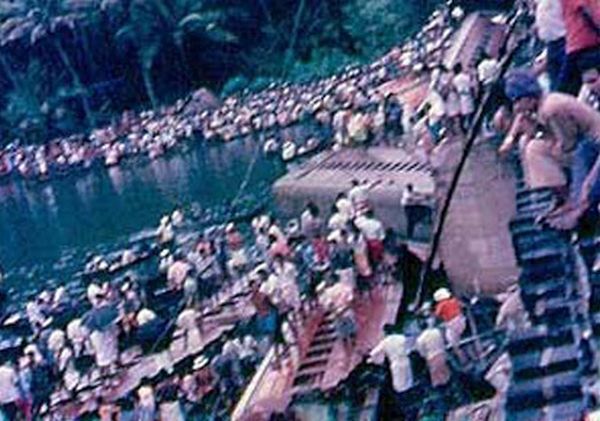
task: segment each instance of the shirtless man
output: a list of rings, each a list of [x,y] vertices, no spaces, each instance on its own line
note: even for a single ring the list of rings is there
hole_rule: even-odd
[[[589,106],[568,95],[557,93],[552,93],[544,96],[535,76],[529,69],[517,69],[506,77],[505,86],[506,94],[513,104],[515,115],[522,114],[526,115],[542,124],[556,142],[557,155],[562,159],[570,158],[572,179],[569,191],[569,198],[566,203],[548,214],[545,219],[553,227],[566,230],[574,228],[583,214],[592,207],[597,206],[600,198],[600,114]]]

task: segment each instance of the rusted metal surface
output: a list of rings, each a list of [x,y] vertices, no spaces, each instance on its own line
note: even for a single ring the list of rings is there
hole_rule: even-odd
[[[460,29],[455,33],[451,48],[446,53],[444,60],[445,65],[450,68],[459,63],[467,67],[476,65],[481,52],[484,51],[492,56],[497,56],[506,37],[506,25],[493,23],[490,18],[478,12],[468,15]]]
[[[299,168],[277,181],[273,188],[280,209],[287,216],[295,216],[299,214],[308,201],[314,201],[326,214],[338,194],[349,190],[353,179],[364,181],[374,184],[370,192],[370,199],[378,217],[387,226],[404,230],[405,224],[403,212],[399,212],[402,189],[410,182],[417,191],[426,194],[434,194],[434,182],[430,167],[400,148],[388,147],[373,147],[366,149],[361,148],[345,149],[335,152],[329,151],[325,152],[308,161]]]
[[[392,284],[376,289],[370,298],[365,297],[357,301],[354,307],[357,324],[357,335],[355,345],[349,348],[338,338],[334,328],[334,315],[318,310],[310,314],[302,325],[298,352],[293,352],[279,367],[271,363],[272,351],[267,357],[240,401],[232,416],[232,420],[268,419],[269,414],[284,411],[295,398],[314,391],[323,391],[333,388],[343,381],[360,362],[365,354],[376,345],[383,335],[383,326],[387,323],[393,323],[402,297],[402,289],[400,284]]]

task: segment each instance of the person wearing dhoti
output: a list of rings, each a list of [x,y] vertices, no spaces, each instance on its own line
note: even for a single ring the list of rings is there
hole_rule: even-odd
[[[176,323],[177,329],[183,334],[184,346],[186,352],[197,350],[202,345],[202,337],[199,325],[199,320],[200,316],[199,312],[192,307],[188,307],[181,312],[178,317]]]
[[[248,264],[248,259],[244,245],[244,240],[241,234],[233,223],[229,223],[226,227],[225,232],[225,239],[229,259],[227,263],[227,266],[230,276],[234,279],[241,275]]]
[[[370,263],[376,268],[383,259],[384,248],[383,241],[385,238],[385,230],[381,221],[377,219],[372,211],[367,211],[364,215],[356,218],[355,223],[356,227],[361,231],[367,243],[368,254]]]
[[[102,374],[109,374],[110,371],[117,363],[119,355],[118,348],[118,336],[117,327],[113,326],[103,331],[96,330],[91,333],[90,338],[91,345],[94,355],[96,364]]]
[[[435,319],[429,318],[427,321],[427,327],[417,338],[415,346],[418,352],[426,361],[430,376],[431,383],[433,387],[437,387],[446,385],[450,379],[450,370],[447,361],[446,347],[442,332],[435,325]]]

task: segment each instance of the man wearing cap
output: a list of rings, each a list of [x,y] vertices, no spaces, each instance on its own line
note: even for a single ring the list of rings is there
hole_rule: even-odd
[[[458,299],[452,296],[450,292],[447,288],[440,288],[434,292],[433,298],[436,304],[435,309],[435,316],[444,323],[446,340],[452,347],[459,359],[464,360],[462,352],[459,348],[459,343],[466,328],[466,319],[462,312],[462,307]]]
[[[600,165],[600,114],[589,106],[566,94],[554,93],[544,96],[535,76],[529,69],[516,69],[507,76],[505,82],[506,95],[512,101],[517,121],[520,115],[533,122],[542,124],[555,141],[557,159],[571,158],[571,182],[568,202],[548,215],[546,219],[554,227],[560,229],[572,229],[587,209],[596,205],[600,198],[600,185],[599,181]]]

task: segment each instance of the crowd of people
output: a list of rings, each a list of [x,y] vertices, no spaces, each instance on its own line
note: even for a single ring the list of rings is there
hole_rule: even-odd
[[[445,139],[458,137],[462,139],[480,97],[479,90],[490,90],[494,99],[492,124],[485,128],[493,134],[490,138],[502,137],[499,154],[506,157],[515,145],[523,169],[525,185],[530,189],[549,188],[555,190],[555,206],[539,222],[564,231],[577,229],[580,237],[598,237],[600,206],[600,111],[598,102],[600,61],[600,8],[597,1],[538,0],[524,3],[523,9],[536,23],[531,29],[534,42],[529,44],[535,52],[543,49],[542,59],[534,66],[511,69],[503,80],[499,80],[500,64],[496,59],[483,55],[477,66],[465,72],[461,64],[450,70],[441,67],[433,79],[429,97],[424,110],[427,114],[423,121],[429,136],[424,137],[432,150]],[[416,419],[416,409],[412,413],[411,404],[416,397],[413,375],[410,353],[415,349],[426,359],[432,385],[447,382],[448,376],[446,345],[452,348],[457,359],[464,362],[465,356],[460,349],[454,349],[455,333],[465,330],[464,315],[448,320],[461,306],[456,302],[447,302],[451,297],[449,291],[442,289],[432,294],[436,305],[435,313],[445,321],[444,329],[446,344],[441,341],[442,331],[425,329],[413,347],[408,333],[390,325],[383,341],[372,351],[374,360],[383,353],[389,360],[393,387],[402,406],[411,414],[408,419]],[[510,330],[521,329],[530,325],[516,285],[503,295],[496,322],[496,327]],[[498,377],[490,371],[490,380],[499,394],[506,391],[509,383],[510,361],[498,362]],[[592,269],[600,272],[600,252]],[[423,337],[429,342],[430,346],[423,345]]]
[[[178,231],[186,218],[179,209],[162,219],[156,233],[156,243],[163,249],[155,263],[156,277],[142,279],[132,274],[102,281],[91,280],[83,297],[74,296],[63,287],[43,291],[25,305],[20,335],[2,353],[4,362],[0,369],[0,403],[7,419],[73,419],[73,401],[79,412],[91,408],[103,419],[114,419],[115,412],[128,412],[137,420],[186,419],[187,414],[206,409],[207,401],[230,412],[237,396],[271,344],[275,350],[274,365],[280,365],[294,351],[303,320],[317,307],[329,309],[335,314],[337,334],[351,352],[357,329],[354,307],[356,300],[369,299],[375,289],[407,277],[403,260],[409,252],[393,230],[385,230],[370,203],[368,185],[354,181],[347,191],[339,194],[328,216],[311,202],[299,217],[284,224],[267,215],[256,217],[248,228],[230,224],[205,230],[189,246],[178,241]],[[210,332],[209,315],[231,296],[248,297],[237,304],[250,310],[243,313],[236,328],[221,335],[215,351],[207,351],[206,335]],[[140,365],[147,354],[163,369],[157,378],[137,378],[136,387],[121,396],[110,393],[128,382],[129,370],[143,370]],[[442,322],[454,324],[460,310],[438,310]],[[18,326],[19,318],[9,314],[4,320],[4,329]],[[177,367],[182,356],[193,356],[194,362],[184,370]],[[88,262],[90,272],[102,268],[102,258]],[[129,254],[123,253],[123,262],[133,262]],[[446,339],[461,337],[460,329]],[[141,347],[142,357],[131,350]],[[439,296],[440,304],[451,297]]]
[[[510,71],[504,82],[506,105],[501,106],[495,116],[496,127],[506,136],[499,150],[500,154],[506,154],[517,144],[526,183],[530,188],[551,188],[556,190],[558,199],[556,208],[549,212],[543,220],[554,228],[565,230],[573,229],[585,220],[595,227],[597,223],[600,194],[600,114],[598,106],[598,74],[600,67],[600,11],[594,1],[569,2],[565,1],[539,0],[533,9],[535,16],[535,28],[539,41],[545,46],[546,68],[521,68]],[[540,83],[540,73],[543,69],[549,78],[549,84]]]
[[[204,411],[230,411],[270,346],[274,348],[273,369],[279,369],[298,349],[303,323],[315,309],[326,309],[334,315],[336,338],[343,342],[349,356],[354,352],[358,333],[356,302],[367,302],[388,283],[401,281],[408,290],[416,275],[407,270],[410,253],[396,231],[384,227],[369,197],[370,185],[354,180],[336,198],[329,213],[310,201],[298,218],[282,222],[269,215],[256,216],[249,227],[232,223],[200,232],[191,244],[182,244],[177,235],[185,218],[180,210],[162,219],[155,238],[161,251],[155,263],[156,276],[147,281],[133,276],[88,284],[85,298],[72,296],[63,288],[38,294],[25,308],[27,334],[20,336],[0,367],[0,403],[6,419],[42,417],[69,420],[64,408],[77,399],[95,402],[86,408],[101,420],[118,419],[151,420],[184,420]],[[516,144],[528,188],[554,188],[560,200],[541,222],[566,231],[584,223],[597,229],[600,195],[600,11],[595,0],[538,0],[530,4],[538,45],[545,47],[544,67],[512,69],[501,82],[499,58],[482,54],[476,65],[457,64],[448,70],[442,64],[414,69],[415,57],[430,57],[437,64],[450,23],[462,18],[459,12],[437,12],[419,37],[368,66],[348,69],[333,77],[301,85],[281,84],[256,94],[236,95],[211,111],[202,111],[182,102],[162,113],[127,114],[120,125],[94,132],[91,137],[57,141],[39,149],[15,148],[3,152],[5,166],[8,152],[14,165],[40,165],[51,157],[55,166],[60,157],[77,165],[100,159],[113,166],[126,154],[148,153],[157,156],[186,138],[228,141],[247,136],[258,138],[268,151],[283,151],[294,157],[301,148],[330,139],[341,146],[395,140],[412,130],[428,153],[446,140],[465,137],[483,91],[493,90],[498,101],[489,129],[504,137],[498,153],[506,156]],[[415,419],[420,409],[414,392],[425,393],[416,379],[412,355],[418,354],[425,364],[427,393],[446,393],[456,371],[481,357],[466,352],[461,342],[470,331],[464,304],[444,286],[432,292],[433,305],[423,305],[411,324],[386,326],[384,339],[367,352],[369,362],[378,363],[387,358],[392,388],[407,419]],[[379,86],[402,75],[408,67],[413,72],[433,72],[425,105],[413,113],[396,96],[380,92]],[[495,327],[512,330],[527,324],[517,291],[510,289],[500,301]],[[121,397],[108,392],[120,390],[129,372],[140,367],[141,356],[129,361],[130,349],[139,347],[163,368],[158,376],[141,379]],[[219,312],[230,297],[237,296],[235,328],[219,335],[215,347],[207,344],[209,314]],[[422,217],[413,187],[407,185],[401,201],[409,220],[409,238]],[[503,361],[490,380],[499,394],[509,382]],[[190,357],[192,362],[181,368],[175,355]],[[121,259],[125,266],[135,261],[129,253]],[[106,266],[96,259],[88,272]],[[83,396],[82,387],[102,392]],[[57,392],[67,398],[54,402]]]
[[[183,142],[195,139],[226,142],[236,139],[250,137],[262,142],[265,152],[278,152],[286,162],[330,143],[332,137],[341,144],[358,143],[384,139],[384,130],[400,136],[410,110],[404,110],[403,104],[394,94],[379,91],[379,87],[411,73],[419,74],[427,71],[427,66],[415,63],[439,62],[453,32],[452,28],[461,20],[462,14],[451,13],[445,7],[435,12],[425,28],[401,48],[397,47],[369,65],[349,67],[330,77],[301,84],[274,83],[267,89],[254,93],[244,91],[227,98],[221,103],[205,89],[201,89],[175,104],[139,113],[126,111],[116,123],[90,132],[51,140],[42,145],[30,145],[18,140],[10,143],[0,151],[0,178],[14,174],[27,179],[47,179],[51,176],[88,168],[97,162],[107,166],[118,165],[125,157],[142,155],[154,159]]]

